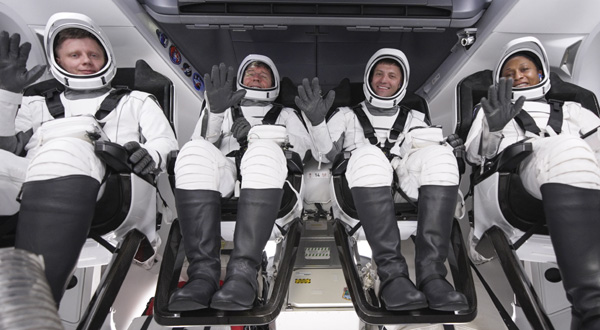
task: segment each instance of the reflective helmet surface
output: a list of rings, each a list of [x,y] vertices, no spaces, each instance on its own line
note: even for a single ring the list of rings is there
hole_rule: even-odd
[[[521,96],[525,96],[526,100],[533,100],[541,98],[551,89],[550,78],[550,70],[549,61],[545,50],[541,43],[537,38],[529,36],[511,40],[505,47],[499,61],[493,73],[494,84],[498,84],[500,78],[502,69],[506,62],[514,55],[518,53],[526,53],[526,55],[532,58],[536,64],[541,66],[542,73],[543,77],[537,85],[523,88],[513,88],[513,93],[512,100],[515,101]]]
[[[44,36],[44,43],[46,55],[50,68],[51,72],[55,78],[68,88],[76,90],[88,90],[101,88],[109,85],[116,73],[116,66],[114,57],[112,47],[107,37],[96,23],[87,16],[79,13],[66,13],[57,13],[51,16],[46,26]],[[97,73],[88,75],[77,75],[69,73],[58,64],[55,58],[54,49],[55,40],[59,32],[71,28],[78,28],[89,32],[96,37],[106,54],[106,63]]]
[[[369,60],[366,66],[363,84],[363,90],[366,100],[373,105],[380,108],[390,108],[399,104],[405,95],[410,73],[410,69],[407,58],[403,52],[397,49],[387,48],[382,48],[375,53]],[[403,78],[399,90],[393,95],[389,97],[380,97],[372,89],[370,80],[372,76],[372,72],[378,62],[383,59],[391,59],[398,63],[401,69]]]
[[[237,90],[244,89],[247,91],[244,97],[246,99],[261,101],[273,101],[278,97],[280,89],[280,77],[276,67],[272,60],[266,56],[254,54],[250,54],[243,59],[239,67],[237,74]],[[264,89],[248,87],[243,84],[244,74],[249,65],[256,61],[261,62],[268,66],[271,70],[273,75],[273,86],[269,88]]]

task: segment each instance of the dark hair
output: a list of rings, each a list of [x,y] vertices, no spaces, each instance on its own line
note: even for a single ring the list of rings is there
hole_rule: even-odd
[[[242,74],[245,75],[246,71],[250,68],[255,67],[266,68],[270,74],[271,75],[272,83],[271,87],[274,87],[275,85],[275,78],[272,70],[270,66],[265,63],[261,61],[253,61],[247,65]]]
[[[541,61],[538,56],[537,57],[534,53],[527,51],[523,51],[513,54],[506,59],[502,65],[501,69],[501,73],[503,71],[504,67],[508,61],[516,57],[517,57],[521,56],[526,58],[532,62],[536,67],[536,70],[542,70],[543,72],[543,67]]]
[[[82,39],[89,38],[95,41],[102,49],[105,59],[109,59],[108,58],[106,51],[102,44],[96,36],[92,33],[86,30],[78,28],[66,28],[68,29],[61,30],[54,39],[53,49],[55,58],[57,56],[57,51],[62,45],[66,40],[73,39]]]

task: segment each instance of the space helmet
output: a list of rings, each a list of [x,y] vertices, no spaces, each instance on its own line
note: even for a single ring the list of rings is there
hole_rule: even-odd
[[[387,48],[383,48],[374,53],[367,63],[364,75],[363,90],[366,100],[373,105],[380,108],[390,108],[399,104],[405,95],[409,77],[410,69],[407,58],[403,52],[397,49]],[[384,97],[378,96],[372,88],[370,81],[372,76],[372,72],[378,62],[383,59],[390,59],[396,61],[399,65],[402,72],[403,80],[398,91],[393,95],[389,97]]]
[[[112,47],[108,38],[96,23],[92,19],[85,15],[78,13],[73,13],[61,12],[51,16],[46,26],[44,36],[44,43],[46,55],[50,67],[50,71],[57,80],[68,88],[76,90],[88,90],[101,88],[109,85],[116,73],[116,65]],[[54,49],[55,40],[60,31],[71,28],[77,28],[87,31],[93,35],[104,49],[106,56],[106,64],[96,73],[88,75],[77,75],[69,73],[58,64],[55,58]]]
[[[254,54],[250,54],[244,58],[239,67],[237,74],[237,90],[244,89],[247,91],[244,97],[246,99],[261,101],[273,101],[278,97],[280,89],[280,77],[276,67],[272,60],[266,56]],[[248,87],[243,84],[244,73],[249,66],[255,62],[260,62],[266,65],[270,68],[273,75],[273,86],[269,88],[264,89]]]
[[[523,96],[528,100],[533,100],[541,98],[551,89],[550,78],[550,72],[549,61],[545,50],[541,43],[537,38],[529,36],[515,39],[509,42],[501,53],[502,55],[493,73],[494,84],[498,84],[501,74],[502,68],[509,59],[516,55],[521,55],[531,59],[542,72],[542,77],[540,81],[537,85],[523,88],[513,88],[512,100],[516,101],[519,97]]]

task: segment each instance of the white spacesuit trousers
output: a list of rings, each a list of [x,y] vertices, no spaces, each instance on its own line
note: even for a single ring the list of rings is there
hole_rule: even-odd
[[[20,157],[0,149],[0,215],[11,215],[16,213],[20,206],[17,200],[22,184],[27,181],[33,181],[48,180],[71,175],[82,175],[91,176],[100,183],[105,173],[105,165],[94,153],[93,145],[88,141],[71,137],[63,137],[50,140],[38,148],[31,158]]]
[[[533,153],[521,163],[520,170],[521,179],[526,190],[536,198],[542,200],[540,186],[546,183],[557,183],[569,185],[581,188],[594,189],[600,189],[600,168],[596,156],[587,143],[579,137],[565,134],[536,140],[530,140],[533,148]]]
[[[412,150],[402,159],[396,157],[390,162],[378,147],[371,145],[367,145],[354,150],[348,164],[346,176],[350,188],[355,187],[378,187],[391,185],[393,178],[393,169],[397,173],[401,189],[413,200],[418,200],[418,189],[423,185],[434,185],[447,186],[458,185],[459,177],[456,159],[450,147],[441,145],[432,145],[422,148]]]
[[[234,190],[237,170],[233,159],[227,157],[211,143],[202,139],[188,141],[181,149],[175,165],[176,183],[176,188],[187,190],[208,190],[219,191],[223,197],[230,197]],[[269,140],[258,140],[250,143],[241,161],[240,170],[243,178],[241,188],[262,189],[282,188],[287,176],[287,165],[284,153],[278,144]]]

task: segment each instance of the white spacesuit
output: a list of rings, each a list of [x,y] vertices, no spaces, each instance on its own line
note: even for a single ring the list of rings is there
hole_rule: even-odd
[[[17,72],[24,72],[28,51],[23,52],[3,67],[0,85],[0,155],[1,214],[8,215],[19,212],[16,242],[14,246],[44,255],[47,276],[57,303],[61,298],[68,279],[75,265],[93,219],[95,202],[103,193],[102,185],[106,166],[94,153],[92,141],[99,139],[108,140],[126,146],[135,173],[144,174],[164,168],[167,153],[178,148],[174,134],[165,116],[153,96],[136,90],[122,96],[114,109],[109,113],[97,114],[101,104],[111,92],[110,83],[117,70],[110,43],[98,26],[88,16],[72,13],[57,13],[50,18],[46,27],[44,40],[51,74],[66,87],[65,93],[55,94],[62,111],[51,114],[45,96],[22,97],[23,86],[36,80],[39,76],[31,76],[21,84],[14,86],[8,81],[18,81],[14,77]],[[57,50],[66,44],[54,41],[60,33],[69,29],[88,32],[86,37],[65,39],[78,41],[86,40],[103,50],[105,55],[104,64],[96,73],[84,75],[75,74],[58,64]],[[15,34],[8,41],[8,34],[4,32],[0,37],[0,46],[18,54],[19,39]],[[92,72],[90,59],[84,59],[78,64]],[[20,190],[21,203],[16,202]]]
[[[347,166],[346,176],[360,221],[372,250],[381,283],[380,297],[388,310],[406,310],[427,307],[440,310],[461,310],[468,307],[465,296],[455,291],[445,278],[447,272],[444,263],[447,257],[451,226],[458,193],[459,173],[452,146],[446,144],[440,128],[430,126],[425,114],[399,105],[406,92],[410,72],[408,62],[404,54],[400,50],[384,48],[376,52],[368,62],[365,70],[363,89],[366,99],[356,107],[340,107],[326,123],[322,120],[325,111],[315,109],[321,96],[317,81],[313,80],[312,89],[306,78],[299,90],[298,106],[307,116],[312,124],[309,129],[315,141],[323,141],[317,144],[318,154],[330,161],[341,151],[348,151],[352,153]],[[406,262],[400,251],[400,238],[396,223],[392,186],[395,171],[398,177],[398,184],[405,195],[396,194],[395,199],[407,198],[413,201],[418,200],[419,209],[416,247],[417,285],[422,292],[418,291],[408,277]],[[398,85],[391,83],[392,78],[384,78],[377,81],[373,77],[386,74],[385,67],[396,67],[389,72]],[[394,88],[398,89],[388,97],[379,95]],[[330,99],[329,94],[325,99],[325,110]],[[338,206],[334,211],[343,212]]]
[[[281,202],[285,181],[288,173],[286,160],[282,147],[289,148],[304,157],[307,150],[311,148],[310,136],[300,118],[292,108],[283,108],[273,103],[279,93],[279,74],[274,64],[268,57],[254,54],[246,57],[241,63],[238,71],[237,92],[233,91],[233,69],[226,70],[225,65],[213,67],[211,76],[206,75],[206,102],[192,139],[183,146],[178,156],[175,167],[176,181],[175,197],[187,257],[190,263],[188,270],[189,282],[171,296],[169,308],[175,311],[194,310],[208,307],[225,310],[243,310],[252,308],[256,296],[257,284],[257,273],[263,249],[270,236]],[[224,286],[217,292],[220,272],[220,198],[232,196],[240,170],[241,180],[233,251],[228,265]]]
[[[600,230],[600,170],[598,163],[600,153],[599,134],[595,129],[600,126],[600,119],[578,103],[568,102],[558,106],[551,104],[545,99],[545,95],[550,89],[549,61],[541,42],[532,36],[513,40],[508,43],[493,74],[494,85],[489,88],[488,98],[483,99],[466,141],[468,161],[478,164],[492,158],[509,145],[519,141],[531,142],[533,153],[523,160],[518,169],[524,188],[534,197],[543,201],[547,224],[569,301],[573,304],[573,318],[572,329],[598,329],[600,325],[600,247],[595,233]],[[488,219],[477,219],[481,223],[475,235],[480,235],[492,225]],[[519,70],[511,70],[511,61],[521,61]],[[534,74],[527,76],[532,69]]]

